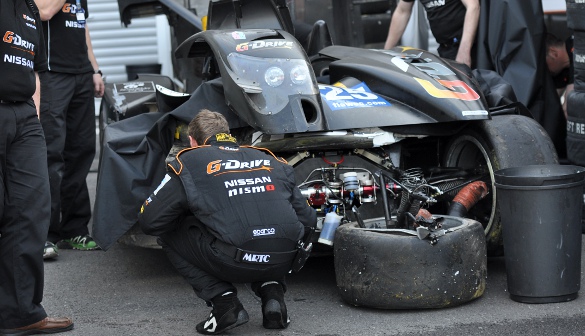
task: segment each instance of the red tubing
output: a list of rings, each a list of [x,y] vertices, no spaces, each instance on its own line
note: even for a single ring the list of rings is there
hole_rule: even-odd
[[[482,181],[476,181],[469,184],[460,190],[453,200],[453,202],[457,202],[464,206],[466,210],[468,210],[475,205],[478,201],[482,199],[486,196],[488,192],[488,188],[486,183]]]

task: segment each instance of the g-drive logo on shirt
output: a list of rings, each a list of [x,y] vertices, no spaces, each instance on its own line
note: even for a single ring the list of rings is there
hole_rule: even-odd
[[[22,38],[22,37],[15,33],[11,31],[6,31],[6,32],[3,37],[3,42],[5,42],[13,45],[14,46],[18,49],[25,51],[34,55],[34,51],[35,45],[32,43],[23,39]]]
[[[69,28],[85,28],[85,24],[79,21],[79,19],[74,15],[80,12],[80,15],[85,15],[81,13],[83,10],[76,5],[74,4],[65,3],[65,4],[62,8],[62,12],[68,14],[73,14],[74,19],[76,20],[66,20],[65,22],[65,26]]]
[[[11,48],[16,49],[15,51],[23,51],[29,53],[34,56],[34,51],[35,45],[32,43],[21,38],[21,36],[11,31],[6,31],[3,37],[2,41],[11,45]],[[13,55],[9,54],[3,54],[3,61],[6,63],[10,63],[27,67],[34,69],[34,62],[26,57]]]
[[[73,4],[65,3],[63,7],[62,6],[62,11],[63,13],[67,13],[76,14],[78,10],[78,9],[77,5]]]

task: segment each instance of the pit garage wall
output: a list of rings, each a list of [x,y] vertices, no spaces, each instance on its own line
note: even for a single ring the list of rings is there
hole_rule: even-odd
[[[117,0],[87,0],[90,14],[88,21],[94,52],[100,68],[106,77],[107,82],[122,82],[127,80],[126,65],[143,64],[162,64],[161,74],[172,75],[171,53],[169,38],[170,34],[168,24],[165,16],[160,16],[137,19],[133,20],[131,26],[125,28],[120,21]]]
[[[94,53],[107,82],[122,82],[127,80],[126,65],[141,64],[154,64],[158,63],[162,65],[161,73],[170,76],[173,72],[171,58],[171,49],[169,40],[170,32],[166,17],[160,16],[137,19],[133,20],[132,25],[126,28],[121,24],[117,0],[88,0],[88,4],[90,15],[88,22]],[[96,117],[99,113],[99,107],[102,101],[98,97],[95,101]]]

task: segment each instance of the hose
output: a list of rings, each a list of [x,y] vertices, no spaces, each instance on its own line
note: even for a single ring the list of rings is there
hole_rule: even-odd
[[[449,208],[448,213],[449,216],[461,217],[465,217],[468,211],[479,201],[485,197],[488,193],[488,188],[486,183],[482,181],[475,181],[462,188],[455,197],[452,202]]]

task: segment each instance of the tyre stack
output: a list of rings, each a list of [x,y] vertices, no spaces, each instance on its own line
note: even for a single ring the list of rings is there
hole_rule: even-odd
[[[567,98],[567,136],[566,140],[567,150],[567,157],[571,163],[585,167],[585,0],[566,0],[567,12],[567,26],[574,31],[573,63],[574,65],[574,91],[569,94]],[[582,232],[585,233],[585,193],[582,217]]]

